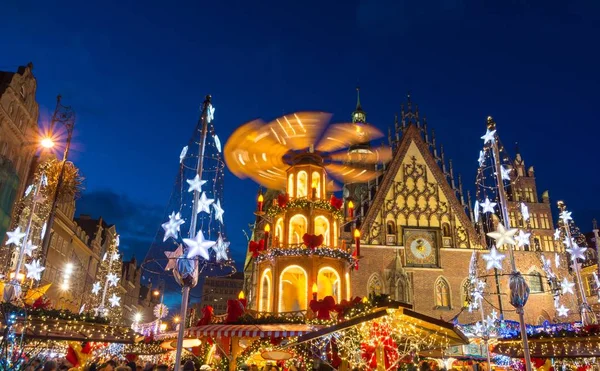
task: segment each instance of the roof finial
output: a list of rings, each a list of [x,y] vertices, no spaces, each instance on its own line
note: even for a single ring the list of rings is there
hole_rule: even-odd
[[[362,110],[361,104],[360,101],[360,86],[358,86],[356,87],[357,93],[357,100],[356,111]]]

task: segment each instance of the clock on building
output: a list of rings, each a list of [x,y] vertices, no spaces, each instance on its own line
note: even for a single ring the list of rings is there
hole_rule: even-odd
[[[405,229],[404,234],[404,246],[407,266],[425,266],[429,267],[438,265],[438,253],[436,248],[437,244],[437,234],[435,231],[419,229]]]

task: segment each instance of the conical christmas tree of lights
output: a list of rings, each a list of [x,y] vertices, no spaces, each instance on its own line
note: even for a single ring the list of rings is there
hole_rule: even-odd
[[[471,309],[479,308],[482,302],[479,297],[484,295],[482,286],[488,277],[493,277],[497,288],[498,287],[504,260],[507,256],[499,252],[503,250],[508,251],[510,302],[519,316],[520,328],[525,358],[526,369],[531,371],[531,364],[527,337],[524,319],[524,307],[528,299],[530,290],[522,274],[517,270],[512,247],[530,245],[531,239],[528,211],[525,203],[520,203],[515,210],[509,210],[508,195],[512,193],[511,182],[518,174],[512,174],[512,166],[496,131],[496,125],[492,118],[488,117],[486,134],[480,138],[484,141],[484,146],[480,152],[478,160],[479,166],[476,179],[476,199],[473,211],[473,216],[481,241],[490,250],[481,256],[486,262],[486,271],[492,270],[493,274],[483,276],[484,280],[476,279],[470,284]],[[476,325],[477,330],[484,338],[489,336],[489,330],[495,327],[485,319],[485,315],[482,310],[482,322]],[[511,220],[511,215],[519,215],[527,227],[521,230],[511,227],[516,225],[516,220]],[[500,298],[498,308],[502,311]],[[470,276],[475,274],[471,271]]]
[[[229,255],[229,244],[225,231],[226,209],[227,204],[224,198],[224,165],[221,142],[215,130],[214,111],[211,101],[211,96],[207,96],[203,104],[199,121],[191,137],[178,156],[174,155],[173,161],[178,167],[176,179],[164,217],[165,221],[159,229],[142,265],[144,279],[164,281],[165,291],[175,292],[183,290],[181,308],[181,322],[185,323],[188,296],[192,300],[201,298],[201,290],[196,287],[199,276],[226,276],[235,272],[234,264]],[[183,340],[184,326],[180,326],[180,340]]]
[[[581,274],[581,262],[585,262],[589,258],[586,253],[588,250],[586,239],[574,222],[572,217],[572,213],[568,211],[563,201],[558,201],[558,208],[560,212],[559,216],[558,227],[555,232],[555,239],[559,240],[564,245],[568,260],[572,264],[571,268],[575,274],[575,278],[576,282],[571,282],[566,276],[560,283],[563,294],[569,293],[574,294],[574,286],[577,285],[580,297],[579,299],[581,320],[584,325],[597,324],[598,319],[588,303],[583,284]],[[558,311],[566,315],[568,310],[562,304],[558,306],[559,301],[555,299],[555,305]],[[596,282],[596,287],[600,288],[600,281],[595,271],[594,278]]]
[[[119,283],[122,267],[121,258],[118,251],[119,239],[118,234],[112,240],[99,265],[95,282],[92,286],[91,293],[91,309],[98,315],[117,321],[121,320],[122,311],[119,292]]]

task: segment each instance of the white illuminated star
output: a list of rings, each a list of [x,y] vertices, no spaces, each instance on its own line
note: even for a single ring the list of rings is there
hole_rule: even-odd
[[[587,250],[587,247],[583,247],[579,246],[575,243],[571,244],[571,248],[567,248],[566,250],[571,256],[571,260],[576,261],[576,259],[580,259],[585,260],[584,252]]]
[[[491,315],[491,316],[494,321],[498,319],[498,314],[495,309],[493,309]]]
[[[25,191],[25,192],[24,196],[26,197],[30,194],[33,189],[34,186],[31,184],[30,184]]]
[[[188,150],[188,146],[184,146],[180,154],[180,164],[182,163],[186,155]]]
[[[513,170],[510,168],[506,168],[503,164],[501,167],[501,176],[502,180],[510,180],[510,172]]]
[[[116,296],[117,295],[113,293],[112,297],[111,297],[108,299],[112,307],[116,307],[120,306],[120,297]]]
[[[106,276],[107,282],[108,282],[110,286],[115,286],[116,288],[119,278],[116,274],[112,273],[110,273]]]
[[[573,213],[571,212],[569,212],[565,210],[560,213],[559,218],[564,221],[563,222],[567,223],[570,220],[572,220],[571,214]]]
[[[204,239],[203,231],[199,230],[194,239],[188,239],[186,238],[182,240],[189,248],[187,258],[190,259],[195,257],[200,256],[206,260],[209,260],[210,258],[208,250],[215,245],[216,241],[208,241]]]
[[[480,212],[479,207],[480,209],[480,205],[478,200],[475,201],[474,210],[474,217],[476,224],[479,220]]]
[[[119,253],[118,252],[114,252],[116,253],[113,253],[112,258],[113,261],[117,261],[120,257]]]
[[[188,192],[196,191],[198,192],[202,192],[201,188],[203,184],[204,185],[208,182],[205,180],[201,180],[199,175],[197,173],[196,175],[193,179],[189,179],[185,181],[189,184]]]
[[[484,327],[483,326],[481,323],[482,322],[477,322],[473,329],[476,335],[480,335],[483,334]]]
[[[219,153],[223,152],[222,151],[221,142],[218,136],[218,135],[215,134],[214,137],[215,145]]]
[[[96,295],[98,294],[101,288],[101,286],[100,282],[97,282],[93,284],[92,291],[93,294]]]
[[[520,205],[521,213],[524,221],[525,219],[525,221],[529,220],[530,216],[528,208],[526,204],[522,202]]]
[[[21,241],[26,234],[27,233],[21,232],[21,231],[20,227],[17,227],[14,231],[10,231],[6,233],[8,237],[7,242],[6,240],[6,245],[14,244],[18,246],[21,244]]]
[[[165,268],[166,271],[173,269],[174,269],[177,262],[177,259],[181,257],[183,254],[183,245],[182,247],[181,243],[175,251],[166,251],[163,253],[167,256],[168,262]]]
[[[227,250],[230,244],[230,242],[228,241],[224,241],[221,235],[220,235],[215,244],[212,248],[216,253],[216,260],[217,262],[223,260],[229,260],[229,258],[227,254]]]
[[[211,123],[214,119],[214,115],[215,109],[212,105],[213,104],[209,104],[207,108],[207,123]]]
[[[576,285],[572,282],[571,282],[565,277],[561,283],[562,294],[569,293],[570,293],[574,294],[573,287]]]
[[[502,261],[505,257],[505,255],[498,252],[497,248],[493,245],[489,253],[482,256],[485,261],[487,262],[486,269],[489,270],[495,268],[500,269],[501,271],[502,267],[502,264],[501,266]]]
[[[559,228],[557,228],[556,230],[555,228],[554,235],[554,240],[559,240],[561,235],[561,232]]]
[[[566,317],[568,316],[568,311],[570,310],[563,305],[561,305],[558,309],[557,307],[558,314],[559,316]]]
[[[557,252],[556,254],[555,252],[555,267],[558,268],[560,267],[560,257]]]
[[[117,235],[115,241],[115,246],[119,247],[120,245],[120,235]]]
[[[41,276],[41,271],[42,273],[45,269],[45,268],[41,266],[39,260],[34,260],[29,264],[25,264],[27,271],[26,278],[31,278],[35,280],[40,280]]]
[[[486,234],[496,240],[496,245],[501,246],[505,244],[515,245],[516,243],[513,237],[517,233],[518,229],[510,228],[506,229],[502,223],[498,223],[497,230],[494,232],[490,232]]]
[[[494,213],[494,207],[498,204],[494,202],[490,202],[489,198],[486,197],[486,198],[482,204],[481,202],[480,206],[483,208],[482,212],[485,213],[489,212]]]
[[[165,230],[165,234],[163,238],[163,242],[167,240],[170,236],[177,240],[178,233],[180,230],[180,226],[186,222],[181,218],[180,213],[172,212],[170,216],[168,221],[162,224],[162,228]]]
[[[480,167],[482,166],[485,160],[485,154],[483,150],[480,150],[478,161]]]
[[[25,242],[24,249],[23,251],[27,256],[32,257],[33,255],[33,250],[37,249],[38,246],[33,245],[30,239],[29,241]]]
[[[215,204],[214,202],[212,205],[214,209],[215,213],[215,219],[221,222],[221,224],[224,224],[223,219],[224,210],[222,208],[220,204],[220,200],[218,198]]]
[[[206,195],[206,191],[201,194],[199,201],[198,199],[198,204],[197,213],[199,213],[203,211],[209,214],[210,214],[210,206],[214,201],[214,199],[208,199]]]
[[[486,143],[491,142],[493,143],[495,139],[495,136],[496,130],[491,131],[488,129],[487,128],[486,134],[480,138],[484,140],[484,144],[488,144]]]
[[[516,236],[516,238],[517,246],[522,247],[530,244],[530,239],[531,233],[527,233],[523,231],[520,231],[518,236]]]

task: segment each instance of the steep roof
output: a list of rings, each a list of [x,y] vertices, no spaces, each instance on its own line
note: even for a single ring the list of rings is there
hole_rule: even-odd
[[[106,229],[107,229],[113,226],[106,223],[102,217],[98,219],[92,219],[89,215],[82,214],[74,220],[86,233],[90,238],[90,242],[96,239],[96,235],[98,230],[98,225],[101,225],[103,233],[101,243],[104,244],[106,237]]]

